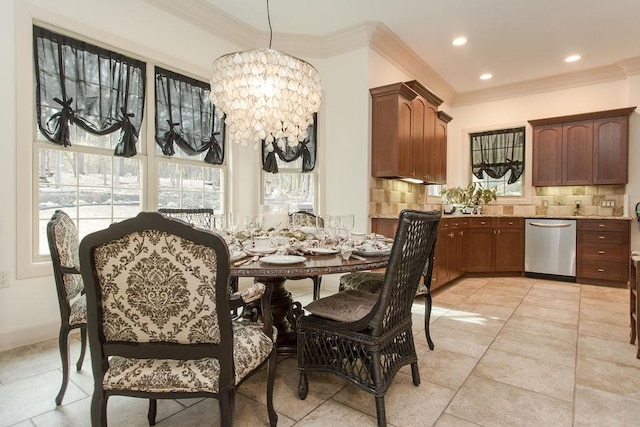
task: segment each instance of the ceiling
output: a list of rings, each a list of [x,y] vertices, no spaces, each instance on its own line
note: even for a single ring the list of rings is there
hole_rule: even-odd
[[[510,86],[557,76],[569,76],[573,73],[619,66],[626,61],[640,59],[640,0],[346,0],[270,0],[269,7],[275,42],[278,35],[301,35],[323,37],[369,22],[380,22],[390,29],[459,94]],[[269,33],[266,0],[205,0],[209,4],[261,33]],[[452,46],[452,39],[461,35],[469,39],[466,45],[458,47]],[[582,60],[572,63],[564,63],[564,57],[576,53],[582,56]],[[478,79],[482,73],[491,73],[493,78],[485,81]]]

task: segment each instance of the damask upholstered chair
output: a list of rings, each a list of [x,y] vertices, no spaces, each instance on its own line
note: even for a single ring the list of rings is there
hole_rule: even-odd
[[[384,273],[364,271],[362,272],[354,272],[346,274],[340,277],[339,286],[339,291],[343,291],[348,289],[355,290],[359,290],[372,293],[376,293],[380,291],[385,277]],[[434,344],[430,335],[430,321],[432,306],[432,296],[430,292],[430,280],[426,280],[431,274],[428,262],[423,269],[423,281],[420,282],[415,296],[423,295],[425,299],[425,309],[424,324],[425,336],[429,347],[432,351],[434,348]]]
[[[321,221],[322,225],[324,225],[323,219],[317,217],[312,213],[304,211],[299,211],[290,214],[290,225],[298,227],[316,227],[317,221]],[[315,300],[320,297],[320,290],[321,286],[322,276],[309,276],[313,283],[313,299]],[[308,277],[291,277],[290,280],[304,279]]]
[[[113,224],[107,229],[85,236],[80,245],[80,260],[86,288],[88,317],[87,322],[94,377],[94,389],[91,407],[92,425],[106,425],[107,401],[111,395],[137,396],[150,399],[148,419],[151,425],[155,424],[157,400],[165,398],[213,397],[219,400],[222,426],[232,426],[236,390],[243,381],[267,363],[267,404],[270,426],[277,425],[277,416],[273,408],[273,389],[276,365],[275,343],[277,331],[272,325],[270,306],[270,290],[258,283],[229,298],[228,285],[230,268],[228,247],[218,234],[198,228],[155,212],[143,212],[134,218]],[[262,322],[255,322],[232,319],[230,309],[258,299],[261,303]]]
[[[84,293],[84,286],[80,272],[79,255],[79,240],[76,226],[69,216],[62,210],[56,210],[47,225],[47,235],[57,293],[61,319],[61,325],[59,333],[59,347],[62,363],[63,378],[61,387],[55,399],[57,407],[61,404],[68,384],[69,370],[69,363],[68,336],[70,331],[80,328],[81,346],[80,356],[76,364],[78,372],[82,367],[86,350],[86,301]]]
[[[378,426],[386,426],[384,395],[399,369],[406,364],[411,364],[413,384],[419,386],[420,379],[412,330],[411,308],[424,267],[427,263],[432,264],[435,240],[441,212],[425,212],[405,210],[400,213],[398,226],[380,293],[374,294],[357,290],[346,290],[312,302],[304,308],[311,314],[299,318],[297,348],[299,376],[298,394],[301,399],[305,399],[308,392],[308,372],[329,372],[342,377],[375,396]],[[431,278],[431,270],[426,274]]]

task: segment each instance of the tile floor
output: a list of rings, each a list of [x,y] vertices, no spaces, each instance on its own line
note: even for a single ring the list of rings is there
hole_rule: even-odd
[[[409,367],[402,368],[386,395],[387,421],[391,426],[583,426],[631,426],[640,423],[640,360],[636,359],[636,347],[629,343],[628,290],[519,278],[468,278],[435,295],[431,327],[435,350],[428,349],[423,331],[424,306],[421,299],[414,304],[414,328],[422,383],[417,388],[412,385]],[[63,405],[57,408],[53,402],[62,377],[56,339],[0,353],[0,426],[88,426],[92,381],[89,355],[80,373],[73,369]],[[296,359],[284,358],[279,361],[275,391],[275,404],[281,426],[376,426],[374,398],[341,379],[327,375],[310,375],[309,395],[305,401],[298,400]],[[217,400],[209,399],[159,401],[158,426],[215,426],[219,424]],[[240,387],[236,405],[236,426],[268,425],[265,403],[265,375],[261,374]],[[146,426],[147,400],[115,397],[108,402],[109,426]],[[311,280],[289,281],[288,286],[296,298],[304,303],[311,301]],[[324,295],[337,291],[337,276],[326,276],[323,280]],[[77,337],[72,344],[72,361],[80,354]]]

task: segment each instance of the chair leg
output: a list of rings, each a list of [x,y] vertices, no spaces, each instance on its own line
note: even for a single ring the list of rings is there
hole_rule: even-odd
[[[91,404],[91,423],[92,427],[96,427],[98,426],[103,427],[107,426],[106,412],[107,398],[104,394],[104,391],[102,390],[95,389],[92,397]]]
[[[417,362],[413,362],[411,365],[412,378],[414,386],[418,386],[420,383],[420,378],[418,366]]]
[[[156,424],[157,404],[157,399],[149,399],[148,420],[150,426],[154,426]]]
[[[220,395],[219,400],[220,415],[221,419],[220,423],[221,427],[231,427],[233,424],[233,419],[235,403],[235,389],[231,388],[222,392]]]
[[[86,350],[87,334],[86,327],[82,327],[81,329],[80,327],[81,339],[81,352],[78,360],[76,365],[77,371],[80,371],[82,367],[85,356]]]
[[[62,364],[62,384],[58,394],[55,399],[56,406],[60,406],[62,402],[68,383],[69,372],[68,341],[69,328],[67,324],[63,324],[60,329],[59,336],[59,348]]]
[[[429,291],[425,295],[425,311],[424,322],[425,334],[428,345],[430,350],[434,350],[434,344],[431,338],[430,333],[430,321],[432,306],[432,297]]]
[[[277,359],[277,350],[274,348],[271,353],[268,363],[268,372],[267,395],[267,404],[269,420],[270,427],[274,427],[277,425],[278,417],[276,412],[273,406],[273,392],[275,379]]]
[[[320,298],[320,292],[322,276],[313,276],[312,278],[314,286],[313,295],[313,300],[316,300]]]
[[[386,416],[385,409],[384,396],[380,396],[382,397],[375,397],[376,405],[377,421],[378,427],[386,427]]]
[[[305,400],[307,396],[308,392],[308,385],[307,374],[302,372],[299,374],[298,393],[299,397],[301,400]]]

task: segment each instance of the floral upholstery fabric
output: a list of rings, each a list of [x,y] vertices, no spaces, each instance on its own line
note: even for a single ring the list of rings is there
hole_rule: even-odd
[[[373,293],[379,292],[384,282],[384,273],[368,272],[353,272],[340,277],[339,291],[350,290],[358,290]],[[428,294],[428,288],[421,282],[418,287],[416,294],[416,296]]]
[[[81,295],[73,302],[70,308],[70,313],[69,322],[70,326],[86,324],[87,318],[87,311],[86,300],[85,295]]]
[[[96,247],[94,255],[101,296],[104,336],[107,341],[198,343],[219,343],[220,335],[215,303],[217,258],[213,249],[165,232],[154,230],[147,230],[129,234],[117,240]]]
[[[78,251],[79,247],[79,240],[77,230],[74,223],[66,213],[60,212],[59,216],[60,220],[56,224],[54,229],[55,235],[55,244],[58,251],[59,262],[62,267],[75,268],[79,273],[80,269],[79,255]],[[67,274],[66,272],[63,276],[67,300],[70,300],[77,296],[84,288],[81,274]]]
[[[149,359],[137,359],[114,356],[109,361],[109,367],[103,379],[103,386],[105,390],[128,390],[154,392],[218,392],[220,368],[218,360],[214,358],[207,358],[195,360]],[[235,379],[236,385],[250,372],[261,364],[269,355],[274,345],[271,337],[266,336],[262,331],[262,324],[250,322],[233,322]],[[278,334],[275,327],[274,334]]]
[[[249,287],[241,291],[240,295],[244,303],[248,303],[260,299],[264,293],[266,289],[265,285],[258,282],[253,284]]]

